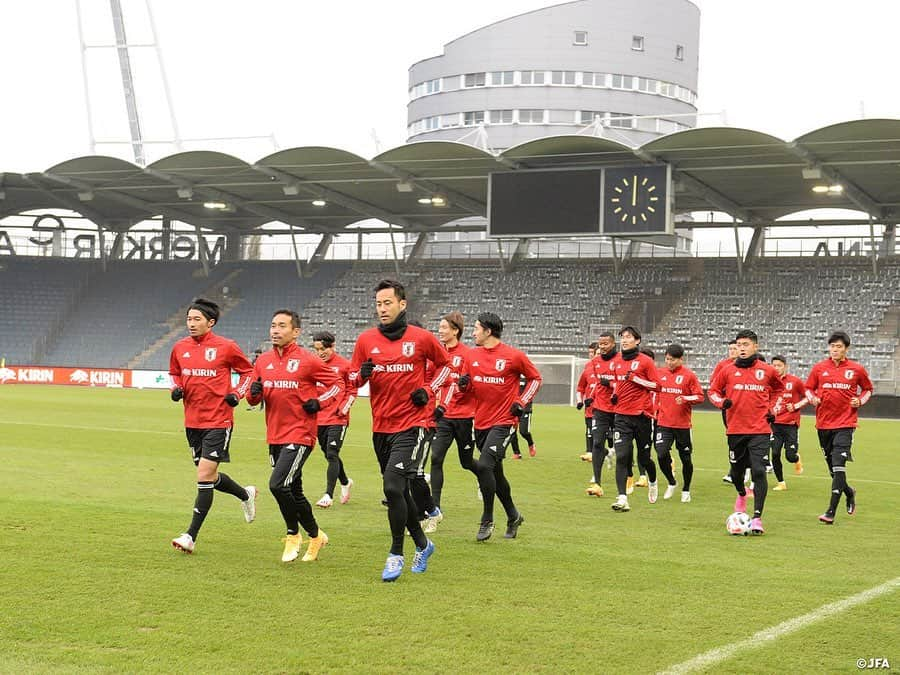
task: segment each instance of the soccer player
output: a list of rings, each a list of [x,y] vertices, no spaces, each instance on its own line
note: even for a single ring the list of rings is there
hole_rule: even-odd
[[[299,529],[303,525],[309,538],[308,548],[301,561],[315,561],[322,546],[328,544],[328,537],[318,526],[302,487],[302,468],[315,446],[317,430],[317,415],[323,404],[342,392],[340,375],[316,356],[300,347],[296,342],[301,330],[300,316],[291,309],[278,309],[273,315],[270,332],[273,349],[262,354],[256,362],[248,399],[252,403],[264,402],[270,461],[272,467],[269,488],[279,507],[286,526],[286,534],[282,562],[293,562],[298,556],[303,541]],[[319,396],[318,382],[326,388]]]
[[[592,371],[590,378],[592,387],[584,404],[591,409],[592,464],[593,472],[592,481],[586,490],[586,495],[601,497],[604,493],[602,487],[602,471],[605,459],[608,455],[606,447],[607,441],[614,429],[615,407],[611,401],[612,391],[615,379],[615,359],[618,354],[615,336],[610,331],[603,331],[598,338],[596,355],[590,363]]]
[[[521,435],[528,445],[530,457],[536,456],[536,450],[533,437],[531,432],[533,411],[533,401],[529,401],[524,407],[524,411],[519,421],[518,430],[518,434],[514,434],[511,441],[513,452],[513,459],[520,460],[521,456],[518,440],[518,435]],[[520,380],[520,395],[526,387],[526,381],[523,376]]]
[[[327,331],[320,331],[313,335],[313,349],[321,360],[339,376],[340,395],[329,399],[318,413],[317,420],[318,425],[317,434],[319,445],[327,460],[326,481],[326,490],[322,497],[315,505],[321,508],[329,508],[333,503],[334,489],[339,481],[341,486],[340,504],[346,504],[350,499],[353,480],[348,478],[340,453],[349,423],[349,411],[356,397],[356,389],[349,382],[350,361],[335,352],[335,335]],[[324,383],[318,383],[318,390],[321,395],[326,389]]]
[[[770,427],[780,409],[783,384],[778,374],[772,366],[758,359],[758,335],[753,331],[745,328],[736,334],[738,355],[734,362],[719,369],[711,383],[708,394],[711,403],[725,412],[732,482],[738,494],[734,507],[735,512],[746,512],[747,489],[744,484],[745,470],[749,465],[754,486],[754,509],[750,527],[751,534],[762,535],[764,530],[761,518],[767,493],[766,466],[768,458]]]
[[[737,346],[735,340],[731,340],[727,346],[727,357],[719,361],[714,367],[709,379],[710,384],[721,368],[732,363],[738,354]],[[722,481],[728,483],[732,483],[732,479],[730,471],[723,476]],[[723,410],[721,414],[723,426],[727,428],[726,417],[726,412]]]
[[[848,485],[846,478],[846,463],[852,460],[852,444],[853,434],[858,422],[858,409],[872,397],[873,387],[866,369],[860,364],[847,358],[847,353],[851,343],[848,333],[836,330],[828,338],[829,357],[814,365],[806,381],[807,397],[816,408],[816,426],[819,440],[832,480],[830,503],[826,511],[818,519],[825,524],[833,524],[842,493],[846,498],[847,515],[853,515],[856,510],[856,490]]]
[[[451,372],[449,378],[438,394],[438,403],[435,409],[435,415],[437,426],[431,449],[431,492],[436,506],[440,509],[444,476],[443,466],[447,452],[455,440],[461,467],[477,476],[474,466],[474,441],[473,420],[475,408],[475,399],[470,396],[456,396],[457,388],[456,384],[463,373],[467,355],[472,350],[461,341],[464,328],[464,317],[459,311],[451,311],[442,318],[438,327],[438,338],[449,356]],[[430,521],[425,527],[431,527]]]
[[[591,395],[589,393],[592,388],[593,380],[592,376],[593,370],[591,362],[597,354],[597,342],[591,342],[588,347],[588,360],[583,369],[576,386],[576,408],[580,410],[584,409],[585,435],[585,452],[580,455],[580,460],[588,462],[592,461],[593,442],[591,432],[591,424],[593,416],[592,406],[585,405],[585,399]],[[596,482],[595,478],[592,482]]]
[[[789,373],[786,356],[776,355],[772,357],[772,364],[784,384],[781,410],[772,425],[771,448],[771,460],[777,483],[773,490],[778,491],[787,490],[781,458],[781,452],[783,447],[787,461],[795,464],[795,474],[802,474],[803,468],[799,453],[799,441],[800,409],[808,403],[805,385],[799,377]]]
[[[625,326],[619,332],[621,351],[613,360],[615,379],[614,388],[610,399],[615,411],[614,423],[616,462],[616,479],[618,496],[611,508],[618,512],[626,512],[630,510],[626,492],[628,473],[634,458],[633,451],[636,444],[638,462],[642,475],[646,472],[648,479],[648,499],[651,504],[656,503],[658,495],[656,468],[651,456],[652,432],[652,420],[650,414],[652,408],[651,393],[658,390],[657,369],[653,359],[640,351],[641,333],[633,326]]]
[[[690,490],[693,472],[692,455],[692,407],[701,403],[704,399],[703,391],[697,377],[692,370],[684,366],[684,350],[681,344],[673,343],[668,346],[665,353],[665,368],[658,370],[658,376],[660,387],[657,395],[657,423],[655,437],[655,445],[660,469],[665,476],[668,484],[662,499],[667,500],[674,495],[677,485],[672,467],[671,448],[674,443],[681,461],[683,482],[682,486],[681,503],[691,502]]]
[[[494,528],[494,516],[493,512],[495,496],[499,499],[506,513],[507,523],[505,538],[515,538],[524,518],[514,505],[509,483],[504,474],[502,463],[506,447],[516,433],[516,426],[527,404],[532,400],[543,382],[539,371],[524,353],[502,342],[503,322],[496,313],[484,312],[479,315],[474,327],[473,335],[476,346],[469,354],[466,376],[460,380],[460,387],[471,388],[476,401],[474,420],[476,444],[481,454],[475,464],[483,500],[483,512],[476,540],[480,542],[490,538]],[[527,387],[520,393],[520,378],[524,374]]]
[[[432,361],[438,371],[430,384],[433,391],[440,388],[449,375],[449,357],[433,335],[423,329],[408,325],[406,313],[407,302],[405,288],[397,281],[384,279],[375,286],[375,304],[379,325],[363,332],[357,339],[351,361],[350,383],[357,387],[369,382],[372,413],[373,446],[383,473],[384,493],[388,503],[388,513],[392,542],[382,575],[383,581],[391,582],[400,577],[405,564],[403,550],[405,529],[409,530],[417,550],[410,570],[415,573],[424,573],[435,546],[425,535],[417,517],[416,507],[410,492],[410,483],[424,460],[426,416],[433,416],[434,408],[428,408],[430,397],[425,388],[427,362]]]
[[[226,474],[218,470],[220,463],[230,461],[229,448],[233,424],[233,411],[249,387],[252,366],[235,342],[211,332],[221,315],[218,304],[198,297],[187,307],[186,323],[189,336],[175,343],[170,356],[170,374],[174,385],[169,392],[173,402],[183,401],[186,436],[197,471],[197,493],[191,522],[186,532],[172,540],[173,547],[186,553],[193,553],[199,531],[212,505],[214,489],[230,494],[240,499],[246,522],[251,523],[255,518],[256,487],[250,485],[243,487]],[[231,385],[231,371],[236,371],[240,377],[236,388]]]

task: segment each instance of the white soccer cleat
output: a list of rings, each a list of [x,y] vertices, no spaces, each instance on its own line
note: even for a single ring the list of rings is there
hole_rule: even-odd
[[[630,506],[628,502],[627,496],[619,494],[615,502],[610,506],[614,511],[621,512],[625,512],[630,511]]]
[[[190,554],[194,551],[195,543],[192,537],[188,533],[184,533],[172,540],[171,545],[177,550],[183,551],[185,553]]]
[[[681,498],[681,503],[687,503],[691,502],[691,493],[688,491],[682,491]]]
[[[316,502],[316,506],[320,508],[328,508],[332,506],[333,500],[331,496],[327,494],[325,494]]]
[[[348,479],[347,485],[341,485],[341,494],[340,503],[345,504],[349,502],[351,497],[351,490],[354,484],[353,479]]]
[[[444,516],[440,509],[436,507],[434,512],[425,519],[423,528],[424,532],[429,534],[435,532],[439,523],[443,520]]]
[[[248,499],[241,502],[241,504],[246,522],[250,523],[254,521],[256,516],[256,506],[255,502],[258,494],[258,490],[255,486],[249,485],[244,487],[248,494]]]
[[[664,493],[663,498],[665,500],[671,499],[675,492],[678,485],[668,485]]]
[[[656,504],[658,497],[658,485],[656,482],[648,483],[648,500],[650,504]]]

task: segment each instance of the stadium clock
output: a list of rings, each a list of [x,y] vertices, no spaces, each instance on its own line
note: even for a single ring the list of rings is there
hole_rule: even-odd
[[[604,186],[604,213],[603,232],[607,234],[648,233],[668,233],[668,192],[669,174],[667,166],[635,166],[633,167],[609,168],[605,169]]]

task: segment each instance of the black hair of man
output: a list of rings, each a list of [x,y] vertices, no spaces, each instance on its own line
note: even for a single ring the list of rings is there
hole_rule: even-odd
[[[684,349],[682,345],[678,343],[673,343],[668,345],[666,349],[665,354],[673,358],[678,359],[683,358],[684,354]]]
[[[393,289],[398,300],[406,300],[406,294],[405,287],[398,281],[390,279],[383,279],[377,283],[374,290],[376,294],[380,291],[387,289]]]
[[[598,340],[600,338],[611,338],[615,343],[616,339],[616,336],[612,332],[608,330],[603,330],[605,331],[600,332],[598,336]]]
[[[588,349],[596,351],[599,347],[599,343],[597,341],[593,341],[595,342],[591,342],[588,346]]]
[[[273,313],[273,317],[280,315],[286,315],[291,317],[291,322],[292,328],[301,328],[301,321],[299,315],[296,311],[289,309],[278,309]]]
[[[739,331],[735,337],[735,341],[742,339],[750,339],[753,343],[758,344],[758,338],[757,334],[753,331],[749,329],[744,329]]]
[[[778,354],[779,355],[774,355],[771,360],[774,362],[775,361],[779,361],[784,364],[786,365],[787,364],[787,360],[785,356],[784,355]]]
[[[417,327],[418,328],[424,328],[422,323],[419,321],[415,319],[411,319],[407,321],[408,325]]]
[[[655,353],[651,348],[647,347],[641,347],[640,352],[648,356],[652,359],[655,359]]]
[[[188,311],[192,310],[196,310],[202,313],[207,320],[218,322],[220,314],[220,308],[215,302],[202,298],[195,298],[188,307]]]
[[[631,326],[625,326],[619,331],[618,335],[621,336],[625,333],[630,333],[637,341],[641,341],[641,335],[639,331],[635,327]]]
[[[321,342],[324,348],[328,348],[332,347],[336,340],[334,334],[328,331],[320,331],[313,334],[313,342]]]
[[[845,347],[849,347],[851,343],[849,335],[843,331],[834,331],[829,337],[827,342],[829,345],[836,342],[842,342]]]
[[[501,337],[503,330],[503,323],[499,316],[492,312],[484,312],[478,315],[477,320],[481,325],[483,329],[490,330],[492,336],[499,339]]]

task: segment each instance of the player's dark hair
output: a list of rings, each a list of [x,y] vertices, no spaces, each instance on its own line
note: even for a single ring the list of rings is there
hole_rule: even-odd
[[[477,321],[481,324],[482,328],[490,330],[492,336],[499,339],[501,337],[503,329],[503,323],[499,316],[492,312],[484,312],[478,315]]]
[[[756,359],[761,362],[766,363],[766,358],[763,354],[759,353],[756,354]]]
[[[735,341],[742,339],[749,339],[754,343],[758,344],[758,338],[757,334],[753,331],[748,329],[744,329],[739,331],[735,337]]]
[[[591,342],[588,346],[588,349],[596,351],[599,347],[599,343],[597,341],[593,341],[595,342]]]
[[[609,330],[605,330],[600,332],[598,336],[598,340],[605,337],[610,338],[614,341],[616,340],[616,336],[610,331]]]
[[[323,347],[328,348],[332,348],[335,342],[335,337],[333,333],[326,331],[320,331],[313,334],[313,341],[322,343]]]
[[[189,305],[187,311],[196,310],[202,313],[206,319],[218,322],[220,314],[220,309],[217,304],[209,300],[202,298],[195,298]]]
[[[630,333],[636,340],[641,341],[641,333],[635,327],[631,326],[624,326],[618,333],[619,336],[621,336],[625,333]]]
[[[449,325],[457,331],[457,339],[461,339],[464,331],[464,316],[458,311],[451,311],[442,317],[442,320],[447,321]]]
[[[292,328],[301,328],[301,321],[299,315],[296,311],[289,309],[277,309],[273,314],[273,318],[278,315],[286,315],[291,317]]]
[[[407,321],[407,325],[412,326],[419,328],[424,328],[423,324],[419,321],[415,319],[410,319]]]
[[[827,342],[829,345],[835,342],[842,342],[845,347],[849,347],[851,343],[849,335],[843,331],[834,331],[828,338]]]
[[[673,343],[668,345],[666,349],[665,354],[672,357],[676,359],[683,358],[684,354],[684,349],[682,345],[678,343]]]
[[[783,363],[783,364],[787,364],[787,360],[785,356],[780,354],[778,354],[773,356],[771,360],[774,362],[775,361],[779,361]]]
[[[655,359],[655,352],[651,349],[648,347],[642,347],[639,351],[644,354],[648,356],[652,359]]]
[[[737,341],[736,338],[733,338],[727,343],[729,346],[734,345],[736,345]]]
[[[398,281],[390,279],[383,279],[377,283],[374,290],[376,294],[381,290],[390,289],[392,288],[398,300],[406,300],[406,294],[405,287]]]

